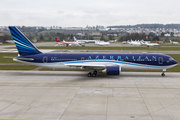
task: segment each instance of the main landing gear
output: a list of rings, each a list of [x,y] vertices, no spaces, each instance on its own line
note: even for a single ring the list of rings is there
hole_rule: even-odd
[[[90,70],[88,74],[86,75],[89,77],[96,77],[97,73],[97,71],[95,70]]]
[[[161,75],[163,78],[165,75],[165,73],[166,69],[161,70],[163,71]]]

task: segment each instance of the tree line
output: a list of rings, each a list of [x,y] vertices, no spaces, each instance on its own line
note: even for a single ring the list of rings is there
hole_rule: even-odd
[[[25,34],[29,40],[38,42],[47,41],[55,41],[55,37],[56,37],[61,40],[68,39],[66,38],[73,39],[73,35],[66,35],[63,33],[48,32],[44,32],[46,33],[25,33]],[[13,40],[12,36],[9,34],[4,34],[4,35],[0,37],[0,42],[5,43],[6,43],[6,40]]]
[[[168,28],[176,29],[180,29],[180,24],[164,24],[166,25],[162,24],[138,24],[136,25],[123,25],[111,26],[107,26],[107,28],[139,28],[137,27],[144,28],[163,28],[170,29]]]

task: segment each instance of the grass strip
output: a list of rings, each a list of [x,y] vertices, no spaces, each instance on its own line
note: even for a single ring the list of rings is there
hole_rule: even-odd
[[[82,47],[78,46],[80,47],[76,46],[67,47],[63,46],[59,47],[47,46],[41,46],[37,48],[42,49],[62,49],[77,50],[139,50],[139,51],[143,50],[147,50],[150,51],[148,50],[157,51],[180,51],[180,47],[142,47],[144,46],[140,47],[118,47],[102,46],[88,46]]]
[[[27,65],[0,65],[0,70],[31,70],[37,68],[37,66]]]
[[[11,58],[18,56],[18,53],[0,53],[0,63],[20,63],[12,60],[14,59]]]

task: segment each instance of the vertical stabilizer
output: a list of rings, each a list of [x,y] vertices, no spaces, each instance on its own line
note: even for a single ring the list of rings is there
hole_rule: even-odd
[[[10,26],[9,29],[11,33],[12,37],[13,38],[18,51],[20,56],[30,55],[33,54],[37,54],[41,53],[25,35],[17,28],[13,26]]]
[[[77,38],[74,36],[74,42],[78,42]]]
[[[55,37],[56,42],[60,42],[57,37],[56,39]]]

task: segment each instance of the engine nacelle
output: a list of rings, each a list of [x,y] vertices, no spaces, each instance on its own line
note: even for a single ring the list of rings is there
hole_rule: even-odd
[[[119,66],[107,66],[106,69],[107,75],[120,75],[121,69],[121,67]]]

